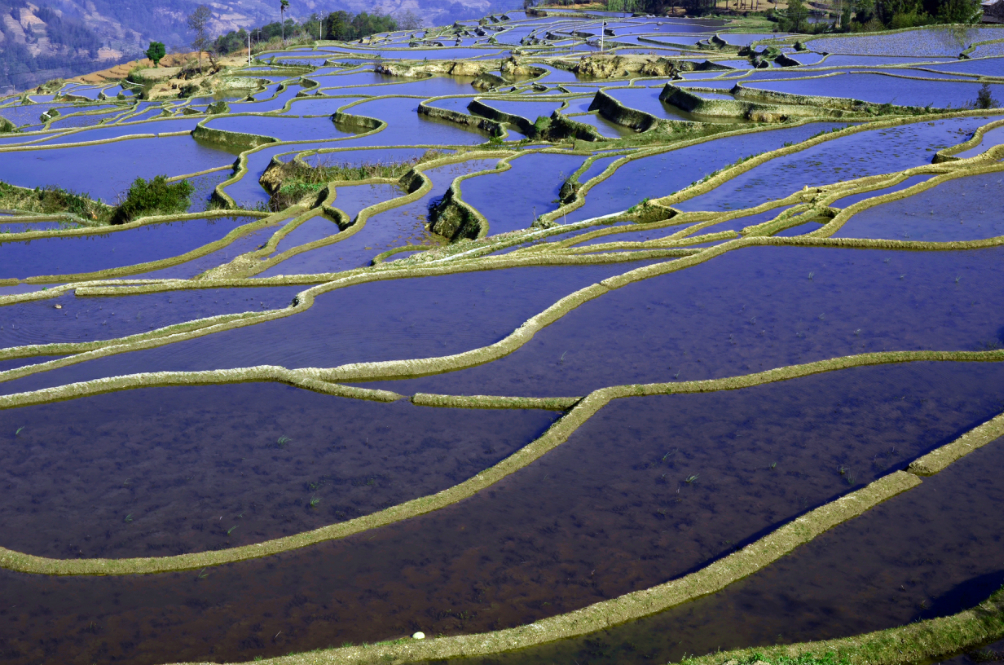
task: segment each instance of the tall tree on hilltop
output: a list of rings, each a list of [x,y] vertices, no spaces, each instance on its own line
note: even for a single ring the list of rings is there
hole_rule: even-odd
[[[144,54],[152,61],[155,68],[159,66],[159,62],[166,56],[166,49],[162,42],[150,42],[148,50]]]
[[[211,43],[208,33],[208,26],[209,22],[212,17],[212,13],[209,7],[205,5],[199,5],[187,18],[188,27],[196,34],[191,44],[198,53],[200,73],[202,71],[201,56],[203,51],[208,48]]]
[[[283,44],[285,44],[284,27],[285,20],[284,19],[284,12],[288,9],[289,5],[289,0],[280,0],[280,13],[282,28],[282,36]]]

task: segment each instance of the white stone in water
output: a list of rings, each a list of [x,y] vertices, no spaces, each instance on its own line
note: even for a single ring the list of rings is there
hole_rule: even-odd
[[[425,634],[423,632],[419,631],[419,632],[414,633],[412,637],[417,640],[420,640],[425,638]]]

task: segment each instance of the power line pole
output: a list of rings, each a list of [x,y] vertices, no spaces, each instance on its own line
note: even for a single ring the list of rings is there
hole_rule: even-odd
[[[602,52],[604,48],[604,42],[605,28],[606,22],[602,21],[601,25],[600,44],[600,51]]]

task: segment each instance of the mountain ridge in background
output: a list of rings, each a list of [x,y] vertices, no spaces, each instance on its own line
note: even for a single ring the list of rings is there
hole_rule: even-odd
[[[141,56],[152,40],[183,50],[190,50],[186,18],[199,4],[207,4],[212,10],[211,34],[215,36],[231,30],[259,26],[279,20],[279,2],[258,0],[164,0],[154,3],[147,0],[0,0],[0,95],[30,88],[52,79],[69,77],[109,67]],[[447,24],[460,19],[477,18],[489,13],[522,6],[522,0],[347,0],[293,0],[286,14],[288,18],[301,19],[315,13],[325,15],[336,10],[389,14],[399,14],[410,11],[422,17],[426,25]]]

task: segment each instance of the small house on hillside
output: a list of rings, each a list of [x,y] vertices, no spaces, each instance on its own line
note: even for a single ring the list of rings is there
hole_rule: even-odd
[[[1004,23],[1004,0],[985,0],[981,3],[983,12],[982,19],[982,23]]]

